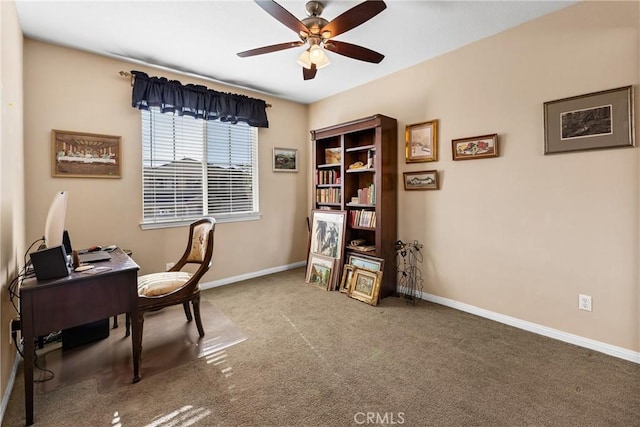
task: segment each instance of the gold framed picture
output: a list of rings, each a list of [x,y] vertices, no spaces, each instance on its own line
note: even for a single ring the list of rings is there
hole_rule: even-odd
[[[406,144],[406,163],[425,162],[438,161],[438,119],[415,124],[407,125],[405,134]]]
[[[350,296],[353,298],[374,306],[378,303],[380,285],[382,278],[382,271],[374,271],[355,267],[353,272],[353,276],[351,280],[350,289]]]
[[[52,177],[105,178],[121,178],[121,137],[117,136],[58,130],[53,129],[51,134],[52,148]]]
[[[346,264],[343,266],[342,277],[340,284],[339,291],[342,293],[350,294],[351,286],[351,282],[353,277],[354,265]]]

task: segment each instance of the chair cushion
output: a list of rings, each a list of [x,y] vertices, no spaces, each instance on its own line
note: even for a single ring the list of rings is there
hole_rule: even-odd
[[[167,294],[181,287],[193,276],[187,272],[181,272],[168,272],[154,273],[141,276],[138,277],[138,294],[141,296],[159,296]]]
[[[207,244],[207,240],[208,234],[212,227],[212,224],[208,223],[202,223],[193,228],[192,245],[188,256],[187,261],[192,262],[190,261],[200,262],[203,260],[206,253]]]

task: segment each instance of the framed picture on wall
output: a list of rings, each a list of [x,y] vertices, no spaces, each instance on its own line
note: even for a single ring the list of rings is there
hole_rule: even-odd
[[[52,153],[52,177],[101,178],[121,178],[121,137],[117,136],[58,130],[53,129],[51,133]]]
[[[635,146],[633,101],[634,93],[632,86],[618,88],[561,99],[544,103],[544,133],[545,138],[544,155],[551,154],[581,151]]]
[[[405,138],[406,140],[406,163],[437,161],[438,129],[438,120],[423,122],[406,126]]]
[[[496,134],[457,139],[452,140],[452,156],[453,160],[458,160],[479,159],[499,156],[498,155],[498,138]]]
[[[296,149],[273,147],[273,172],[298,172],[298,150]]]
[[[403,172],[404,184],[404,190],[438,190],[438,175],[437,170],[428,170],[430,171]]]

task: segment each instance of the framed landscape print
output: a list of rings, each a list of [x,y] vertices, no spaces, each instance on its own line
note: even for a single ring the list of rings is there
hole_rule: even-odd
[[[384,259],[360,254],[350,253],[347,257],[346,264],[356,267],[362,268],[374,271],[382,271],[384,266]]]
[[[281,148],[275,147],[273,150],[273,172],[298,172],[298,149]]]
[[[452,140],[452,156],[453,160],[481,159],[481,158],[498,157],[498,139],[497,134],[490,134],[481,136],[457,139]]]
[[[437,142],[438,119],[430,121],[406,126],[405,138],[406,140],[406,163],[419,162],[424,162],[437,161],[437,148],[438,140]]]
[[[364,269],[355,268],[353,272],[353,276],[351,280],[351,290],[350,295],[351,297],[375,306],[378,302],[380,285],[383,273],[380,271],[372,271]]]
[[[311,253],[308,259],[305,281],[327,290],[332,290],[333,279],[334,275],[334,270],[336,259]]]
[[[51,133],[52,151],[52,177],[106,178],[121,178],[121,137],[117,136],[58,130],[53,129]]]
[[[438,190],[438,177],[437,170],[429,170],[431,171],[403,172],[404,184],[404,190]]]
[[[343,259],[346,219],[346,211],[330,210],[312,210],[310,241],[310,252],[312,253],[339,259]]]
[[[632,85],[620,88],[608,90],[546,102],[544,104],[544,126],[545,140],[544,155],[551,154],[600,149],[627,147],[635,147],[633,99],[634,94]]]

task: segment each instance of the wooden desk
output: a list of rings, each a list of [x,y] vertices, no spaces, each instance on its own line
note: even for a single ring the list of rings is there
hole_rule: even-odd
[[[132,338],[138,333],[137,286],[137,273],[140,267],[119,248],[111,252],[112,257],[110,261],[96,263],[97,267],[111,267],[111,270],[95,274],[79,273],[73,272],[68,276],[63,278],[39,281],[34,278],[23,281],[20,290],[21,323],[24,342],[24,369],[26,425],[33,425],[33,394],[34,388],[33,377],[35,338],[52,332],[106,318],[122,313],[130,313],[132,320]],[[139,355],[132,339],[133,367],[133,382],[139,382]]]

